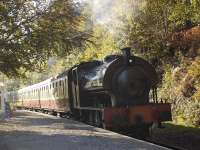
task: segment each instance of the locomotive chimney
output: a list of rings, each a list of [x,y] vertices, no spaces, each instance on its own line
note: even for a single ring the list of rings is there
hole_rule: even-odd
[[[131,51],[130,53],[131,48],[129,47],[127,47],[120,50],[122,51],[125,62],[126,65],[129,65],[130,61],[129,61],[131,58]]]

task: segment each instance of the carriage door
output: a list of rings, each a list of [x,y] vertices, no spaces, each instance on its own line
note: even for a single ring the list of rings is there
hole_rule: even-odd
[[[72,69],[72,87],[73,101],[74,108],[79,108],[80,106],[79,88],[78,73],[78,68],[76,67]]]

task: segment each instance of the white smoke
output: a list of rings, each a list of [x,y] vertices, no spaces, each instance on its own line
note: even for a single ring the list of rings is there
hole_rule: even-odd
[[[91,5],[92,7],[93,20],[99,23],[107,23],[114,19],[116,17],[114,11],[113,13],[113,8],[117,0],[94,0]]]
[[[92,17],[94,22],[104,24],[110,24],[119,22],[124,21],[122,20],[126,18],[132,13],[138,14],[137,13],[138,9],[142,2],[144,2],[144,0],[78,0],[81,2],[85,2],[89,4],[92,10]]]
[[[121,37],[118,41],[118,45],[123,46],[121,47],[128,46],[129,46],[127,39],[127,25],[129,25],[130,21],[134,20],[133,18],[137,17],[139,15],[140,9],[146,5],[144,0],[79,0],[79,2],[83,2],[87,3],[90,7],[91,8],[92,20],[93,25],[96,24],[100,24],[109,30],[114,36],[115,37]],[[88,28],[92,27],[89,22]]]

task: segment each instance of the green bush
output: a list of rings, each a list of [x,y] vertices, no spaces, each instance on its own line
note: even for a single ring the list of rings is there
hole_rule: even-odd
[[[174,120],[178,123],[182,122],[186,125],[192,126],[190,125],[199,126],[200,124],[200,77],[200,59],[195,59],[197,60],[185,60],[183,61],[181,66],[174,68],[175,67],[169,65],[165,67],[162,83],[159,89],[159,98],[165,99],[169,102],[172,103],[172,112]]]

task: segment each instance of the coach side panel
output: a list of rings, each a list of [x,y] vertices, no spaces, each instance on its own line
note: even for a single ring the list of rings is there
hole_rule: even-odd
[[[68,88],[68,79],[65,75],[65,77],[60,78],[53,81],[47,85],[44,86],[40,88],[40,100],[41,108],[44,109],[52,110],[60,112],[68,112],[70,110],[69,105]]]

